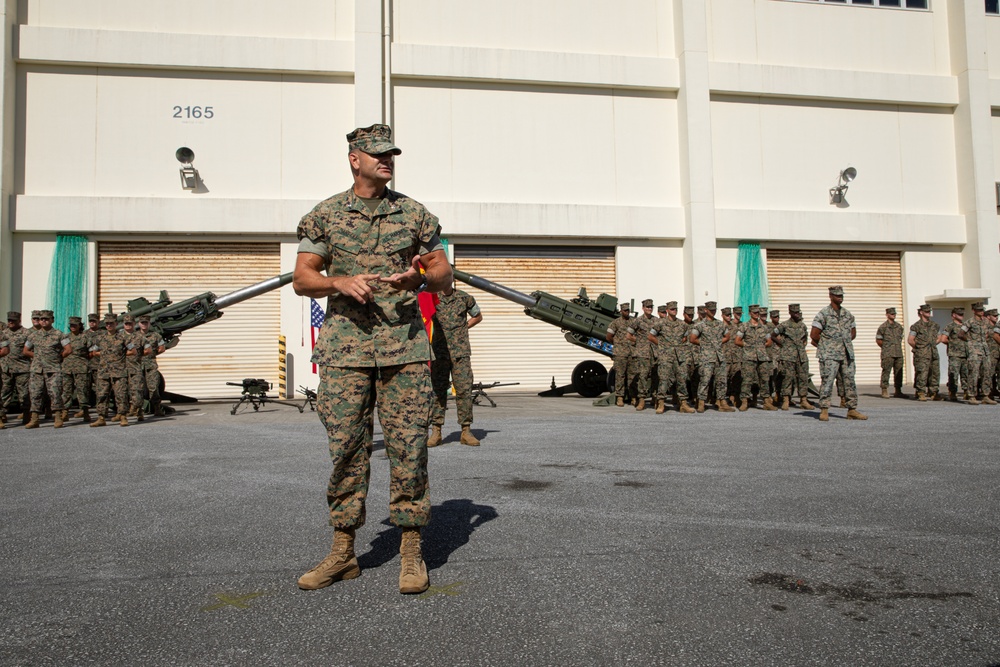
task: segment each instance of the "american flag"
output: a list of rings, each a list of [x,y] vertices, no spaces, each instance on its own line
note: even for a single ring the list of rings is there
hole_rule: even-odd
[[[315,299],[310,299],[310,324],[312,349],[316,348],[315,347],[318,330],[322,327],[325,317],[325,313],[323,309]],[[312,373],[317,375],[318,369],[316,364],[312,364]]]

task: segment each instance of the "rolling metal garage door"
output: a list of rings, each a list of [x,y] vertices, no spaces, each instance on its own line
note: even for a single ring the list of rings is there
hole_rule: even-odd
[[[483,322],[470,331],[473,371],[477,382],[521,382],[520,388],[548,389],[554,375],[557,385],[570,384],[572,369],[584,359],[596,359],[610,369],[610,358],[568,343],[560,329],[527,316],[522,306],[458,282],[458,286],[475,298],[483,313]],[[566,299],[576,297],[581,286],[585,286],[589,297],[594,299],[601,293],[616,293],[614,248],[566,247],[478,246],[467,245],[455,247],[455,267],[525,293],[541,291]]]
[[[876,331],[885,319],[885,308],[897,307],[897,320],[904,328],[908,327],[902,306],[900,256],[898,252],[827,250],[793,250],[767,249],[767,271],[772,307],[782,310],[782,320],[787,317],[787,303],[801,303],[804,320],[808,325],[819,310],[829,304],[828,287],[841,284],[845,292],[844,306],[856,317],[857,333],[854,345],[857,357],[856,378],[857,383],[878,384],[881,372],[880,349],[875,342]],[[815,348],[809,345],[810,369],[818,386],[818,369],[815,358]]]
[[[161,290],[167,290],[174,304],[208,291],[218,296],[280,274],[279,243],[134,243],[100,242],[98,246],[98,296],[102,311],[107,311],[109,301],[118,313],[125,311],[128,301],[141,296],[155,302]],[[247,377],[260,378],[277,384],[277,342],[280,325],[280,291],[276,290],[227,308],[220,320],[207,323],[182,334],[179,343],[158,358],[168,391],[203,398],[239,395],[241,389],[225,385],[227,381],[238,382]]]

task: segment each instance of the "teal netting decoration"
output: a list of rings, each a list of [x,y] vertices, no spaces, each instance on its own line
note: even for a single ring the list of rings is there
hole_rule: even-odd
[[[87,314],[85,310],[88,287],[88,241],[85,236],[71,235],[57,235],[55,252],[49,275],[46,307],[54,311],[55,322],[53,326],[65,332],[69,330],[68,321],[69,316],[77,316],[85,319]]]
[[[743,306],[743,321],[749,320],[749,306],[753,304],[764,306],[769,306],[769,292],[765,267],[763,262],[759,243],[740,242],[738,246],[737,268],[736,272],[734,305]]]

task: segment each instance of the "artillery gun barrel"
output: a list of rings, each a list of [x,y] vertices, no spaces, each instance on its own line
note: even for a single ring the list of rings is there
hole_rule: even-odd
[[[534,308],[537,303],[538,299],[531,295],[526,294],[505,286],[493,282],[484,278],[461,271],[453,268],[453,274],[456,279],[472,286],[500,297],[519,304],[528,309]]]
[[[267,292],[284,286],[292,281],[293,273],[289,272],[237,290],[216,298],[214,302],[217,309],[222,309],[249,299]]]

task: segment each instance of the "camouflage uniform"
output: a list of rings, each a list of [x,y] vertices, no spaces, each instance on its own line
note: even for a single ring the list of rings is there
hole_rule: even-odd
[[[90,376],[90,398],[95,405],[98,393],[99,375],[99,368],[100,362],[99,357],[92,356],[88,361],[88,365]],[[88,348],[93,348],[97,343],[98,339],[103,332],[100,326],[100,316],[94,313],[88,315],[88,324],[95,321],[99,325],[95,328],[89,328],[86,332]]]
[[[158,348],[165,347],[165,342],[159,333],[151,328],[145,332],[140,332],[144,341],[142,360],[142,367],[145,384],[149,399],[150,407],[150,413],[156,415],[161,414],[161,404],[160,387],[162,376],[158,369],[156,358],[160,353]],[[140,323],[148,319],[147,315],[139,318]]]
[[[320,367],[317,409],[326,428],[333,467],[327,493],[331,525],[342,530],[363,525],[366,519],[365,504],[370,473],[374,410],[377,403],[390,465],[390,522],[401,527],[419,527],[429,523],[431,509],[427,471],[427,435],[433,396],[428,362],[432,355],[415,294],[381,283],[373,284],[373,300],[364,304],[337,293],[328,298],[325,318],[311,360]],[[329,276],[348,276],[372,273],[386,276],[407,271],[415,254],[441,249],[438,221],[421,203],[387,188],[374,213],[351,189],[319,203],[298,225],[299,251],[322,256]]]
[[[44,410],[44,397],[47,393],[53,411],[63,411],[62,382],[63,377],[62,364],[63,360],[62,351],[71,342],[67,335],[55,328],[36,330],[29,334],[24,347],[33,353],[32,366],[35,370],[31,375],[29,382],[29,389],[31,396],[31,412],[41,414]]]
[[[932,320],[925,321],[919,320],[910,327],[909,334],[914,337],[913,355],[914,373],[914,388],[918,394],[934,394],[938,392],[940,383],[940,361],[937,346],[937,340],[940,334],[940,326]]]
[[[682,368],[684,375],[684,382],[687,388],[687,394],[691,399],[696,399],[698,393],[696,352],[695,347],[690,341],[690,335],[692,330],[695,325],[694,321],[688,322],[686,317],[681,320],[684,324],[686,328],[684,344],[678,352],[678,356],[682,359]],[[684,307],[684,316],[694,313],[693,307]]]
[[[629,387],[629,378],[628,374],[629,364],[634,345],[627,337],[627,330],[633,326],[633,318],[626,315],[621,315],[609,324],[607,332],[614,337],[613,346],[613,370],[615,374],[615,395],[619,398],[627,398],[627,391]],[[621,304],[622,307],[629,304]]]
[[[722,340],[726,334],[726,329],[722,321],[711,318],[706,319],[695,323],[691,330],[691,334],[697,334],[699,342],[697,355],[697,361],[699,377],[698,396],[699,401],[708,401],[709,387],[714,375],[716,399],[720,401],[726,399],[727,364],[722,351]]]
[[[1000,326],[996,326],[997,313],[997,309],[991,309],[988,313],[994,323],[994,328],[991,329],[989,343],[991,369],[992,369],[990,384],[994,395],[1000,395],[1000,342],[997,341],[996,336],[1000,336]]]
[[[9,349],[9,353],[3,359],[4,382],[0,398],[2,402],[4,415],[8,412],[15,401],[19,404],[22,413],[30,412],[29,372],[31,360],[22,353],[29,334],[32,330],[21,325],[16,331],[9,328],[5,332],[3,341]],[[7,316],[18,315],[15,311],[11,311]]]
[[[820,330],[817,356],[822,378],[820,390],[819,407],[828,410],[837,377],[842,374],[846,400],[848,409],[857,409],[858,397],[855,381],[855,356],[851,331],[856,328],[854,316],[845,308],[835,309],[831,304],[818,312],[811,325]]]
[[[947,346],[948,364],[948,376],[947,385],[950,393],[956,394],[963,388],[967,393],[969,389],[968,370],[968,346],[967,335],[962,329],[962,324],[952,320],[945,328],[944,333],[948,338]]]
[[[676,393],[683,402],[689,398],[686,384],[686,371],[685,367],[687,363],[685,351],[689,345],[687,341],[688,325],[681,319],[660,318],[649,332],[657,338],[658,372],[659,381],[656,399],[665,400],[667,396]]]
[[[109,398],[113,391],[117,415],[123,415],[127,412],[128,404],[127,394],[128,386],[126,362],[127,343],[124,332],[118,331],[111,333],[105,330],[93,340],[91,351],[99,353],[98,387],[97,396],[97,417],[104,417],[107,411]]]
[[[89,341],[90,337],[87,332],[81,331],[75,334],[71,331],[68,335],[71,353],[63,359],[62,367],[63,373],[63,407],[68,410],[75,396],[81,409],[88,409],[90,404]],[[82,325],[80,318],[70,318],[70,323]]]
[[[808,329],[804,321],[790,318],[776,326],[772,333],[779,338],[780,344],[778,358],[782,368],[780,393],[782,397],[791,397],[796,388],[800,399],[804,399],[808,397],[809,377],[809,364],[806,348],[809,335]]]
[[[771,374],[771,362],[766,345],[767,337],[769,333],[767,325],[758,321],[756,325],[752,320],[740,324],[737,333],[737,337],[742,340],[744,344],[741,351],[743,355],[742,364],[742,381],[740,399],[749,399],[753,394],[753,385],[758,385],[760,394],[766,394],[768,390],[768,384]]]
[[[649,333],[658,319],[654,317],[644,313],[632,319],[630,330],[636,338],[629,364],[629,370],[630,392],[633,397],[646,399],[650,396],[650,387],[652,367],[652,345],[648,340]],[[645,299],[643,306],[652,306],[652,301]]]
[[[773,332],[774,328],[780,324],[779,315],[779,311],[775,310],[771,312],[771,318],[769,324],[762,319],[762,323],[766,325],[768,332],[766,338],[773,343],[767,350],[771,365],[770,386],[769,393],[773,396],[780,394],[781,385],[783,373],[779,360],[780,354],[780,349],[778,345],[774,344],[774,336]]]
[[[730,337],[723,347],[723,351],[727,364],[727,387],[726,396],[738,399],[742,384],[742,350],[735,344],[736,336],[741,323],[734,318],[725,326]],[[732,311],[728,308],[723,308],[723,315],[729,315]]]
[[[126,356],[126,365],[129,405],[129,412],[140,413],[144,411],[144,404],[143,391],[145,387],[145,379],[143,373],[142,355],[146,344],[144,335],[137,328],[131,332],[123,331],[127,351]],[[125,315],[125,321],[135,322],[131,315]]]
[[[963,330],[968,334],[968,354],[970,395],[976,397],[989,396],[987,385],[989,366],[988,358],[989,352],[987,343],[990,332],[993,328],[982,314],[982,303],[973,304],[974,316],[964,323]]]
[[[431,423],[440,426],[444,424],[450,386],[454,380],[459,425],[466,426],[473,424],[472,386],[474,381],[471,363],[471,348],[469,340],[467,317],[474,317],[480,314],[480,310],[474,298],[462,290],[455,289],[451,295],[437,294],[439,299],[433,321],[432,345],[434,356],[431,366],[431,379],[435,397],[431,414]]]
[[[880,387],[887,390],[891,373],[893,377],[895,390],[899,393],[902,389],[903,379],[903,354],[902,347],[904,335],[904,329],[898,322],[887,320],[879,326],[875,339],[883,341],[880,348],[881,364],[881,371]]]

